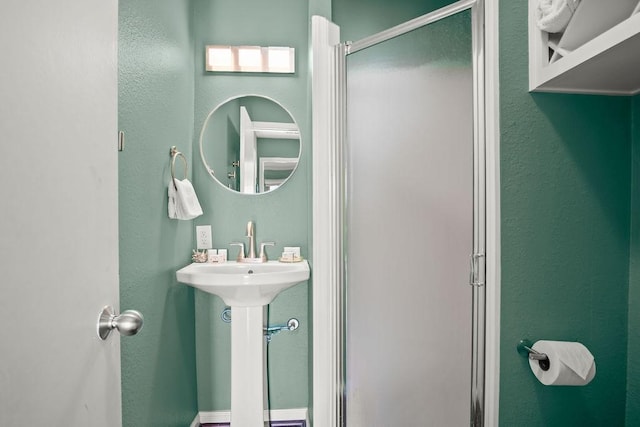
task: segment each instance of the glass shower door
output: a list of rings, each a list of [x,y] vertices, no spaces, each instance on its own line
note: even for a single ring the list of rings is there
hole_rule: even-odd
[[[469,284],[469,262],[473,249],[473,66],[471,31],[471,12],[467,10],[379,44],[347,55],[346,241],[345,332],[345,418],[347,426],[460,426],[469,424],[472,352],[472,290]]]

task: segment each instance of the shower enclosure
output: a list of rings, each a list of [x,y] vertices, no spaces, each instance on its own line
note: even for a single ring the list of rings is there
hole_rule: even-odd
[[[469,257],[473,250],[473,97],[470,11],[456,15],[347,55],[346,221],[345,246],[346,279],[345,284],[345,410],[347,426],[432,425],[466,425],[470,410],[471,344],[471,289],[469,285]]]
[[[462,1],[354,43],[338,43],[336,26],[314,24],[314,91],[314,345],[331,344],[328,349],[314,350],[314,413],[335,415],[331,425],[361,426],[416,425],[483,425],[485,358],[485,165],[482,1]],[[315,94],[324,87],[331,88],[329,96],[317,103]],[[334,386],[336,400],[315,397]],[[316,159],[328,159],[334,167],[316,167]],[[331,306],[326,316],[315,312],[324,302]],[[316,43],[330,47],[324,61]],[[319,123],[330,123],[326,129],[315,131]],[[323,205],[330,216],[322,216]]]

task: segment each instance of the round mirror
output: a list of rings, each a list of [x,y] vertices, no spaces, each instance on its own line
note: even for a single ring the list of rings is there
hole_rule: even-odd
[[[201,156],[206,169],[215,180],[228,189],[246,194],[264,193],[274,190],[283,184],[293,173],[297,167],[301,149],[301,141],[299,128],[290,113],[276,101],[262,96],[251,95],[231,98],[217,106],[208,116],[204,123],[200,137],[200,146]]]

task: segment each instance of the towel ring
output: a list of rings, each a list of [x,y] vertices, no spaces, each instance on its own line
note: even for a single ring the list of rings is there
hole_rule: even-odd
[[[175,162],[177,157],[180,156],[184,163],[184,170],[185,168],[184,175],[185,179],[187,178],[188,170],[188,165],[187,160],[183,153],[178,151],[176,146],[172,146],[170,150],[171,162],[171,175],[174,187],[177,191],[177,186],[175,183]]]

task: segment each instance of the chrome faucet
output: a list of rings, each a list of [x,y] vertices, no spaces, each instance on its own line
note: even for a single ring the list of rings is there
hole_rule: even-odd
[[[240,249],[236,261],[240,263],[260,263],[267,262],[267,257],[265,249],[265,246],[271,246],[275,245],[275,242],[264,242],[260,244],[260,254],[256,257],[255,228],[253,221],[248,221],[246,229],[246,235],[249,239],[249,245],[248,252],[245,257],[244,244],[240,242],[234,242],[229,245],[240,246]]]
[[[250,238],[249,239],[249,251],[246,257],[251,259],[255,259],[256,258],[255,247],[255,232],[254,225],[253,221],[249,221],[247,225],[246,233],[246,237]]]

